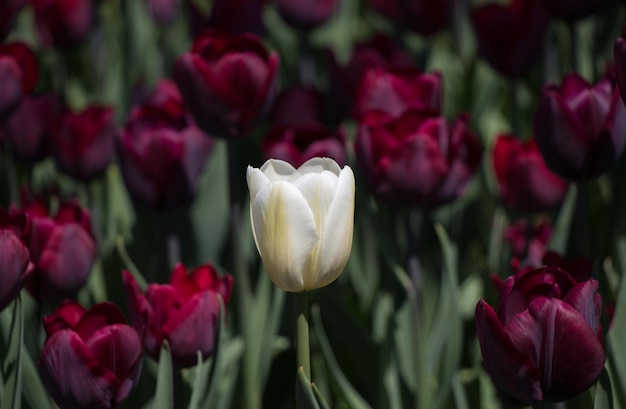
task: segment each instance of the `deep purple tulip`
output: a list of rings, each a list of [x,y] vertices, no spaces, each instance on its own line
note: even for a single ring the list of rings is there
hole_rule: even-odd
[[[525,143],[520,142],[514,135],[499,135],[494,146],[493,157],[493,163],[501,196],[507,206],[514,209],[529,212],[541,212],[553,210],[560,205],[568,189],[568,183],[550,171],[546,165],[533,138]]]
[[[339,0],[277,0],[276,6],[278,11],[283,19],[291,26],[302,31],[309,31],[323,24],[334,12],[338,8]]]
[[[476,329],[485,367],[499,391],[510,399],[527,404],[549,401],[561,401],[571,398],[589,388],[599,376],[604,366],[605,355],[598,331],[601,309],[601,297],[597,292],[598,282],[589,276],[578,277],[556,266],[549,266],[518,273],[505,281],[497,312],[483,300],[479,301],[475,314]]]
[[[12,28],[15,18],[22,7],[26,4],[26,0],[0,0],[0,42],[6,37]]]
[[[262,17],[267,0],[214,0],[209,10],[203,0],[185,0],[185,1],[191,21],[192,32],[197,36],[207,29],[218,29],[233,35],[237,35],[245,33],[251,33],[259,36],[264,34],[265,28]]]
[[[23,215],[12,216],[4,209],[0,208],[0,311],[2,311],[18,294],[32,269],[28,247],[29,226],[27,217]]]
[[[180,89],[186,105],[200,127],[213,136],[228,138],[243,138],[251,132],[260,116],[266,111],[271,103],[278,70],[279,57],[277,53],[269,53],[259,38],[250,34],[230,36],[218,31],[210,30],[197,38],[190,52],[184,53],[177,61],[174,71],[174,78]]]
[[[4,44],[0,44],[0,82],[2,85],[0,88],[0,121],[16,109],[23,98],[34,89],[38,82],[38,69],[36,57],[29,47],[24,43],[16,41]]]
[[[52,303],[73,297],[86,283],[97,255],[97,247],[91,231],[91,223],[89,213],[81,208],[76,201],[62,203],[54,217],[49,216],[47,209],[41,203],[30,203],[23,207],[23,212],[30,217],[32,229],[29,247],[31,259],[35,267],[27,283],[28,290],[39,300]]]
[[[535,113],[534,124],[536,142],[547,164],[555,173],[568,180],[577,181],[594,179],[609,169],[621,155],[626,139],[626,108],[617,89],[607,79],[603,80],[592,86],[576,74],[568,74],[559,85],[549,84],[544,87],[539,105]]]
[[[45,158],[48,154],[50,145],[62,111],[62,102],[58,96],[51,94],[27,96],[18,107],[7,119],[5,123],[5,135],[11,147],[11,152],[14,158],[23,163],[32,164]]]
[[[541,0],[550,14],[571,23],[589,16],[599,10],[608,3],[606,0]]]
[[[269,122],[273,125],[279,126],[300,127],[316,126],[320,123],[322,115],[322,96],[320,92],[314,88],[302,86],[294,86],[282,90],[276,100],[269,116]]]
[[[115,138],[114,109],[110,107],[92,105],[77,113],[68,110],[62,116],[57,131],[54,135],[54,141],[51,147],[52,154],[58,167],[64,172],[76,179],[82,181],[89,181],[103,174],[113,159]]]
[[[131,320],[141,333],[145,331],[144,346],[147,353],[157,361],[163,340],[169,342],[173,363],[178,367],[188,367],[196,365],[198,350],[202,353],[203,359],[207,358],[214,350],[219,314],[219,295],[227,303],[230,297],[233,281],[230,275],[219,278],[215,269],[210,265],[201,265],[188,274],[185,266],[179,263],[174,268],[169,284],[150,284],[145,293],[142,293],[132,275],[126,271],[122,272],[127,295]]]
[[[484,5],[472,11],[472,19],[479,46],[479,52],[491,66],[495,70],[508,77],[517,77],[525,75],[533,66],[541,54],[545,36],[549,25],[549,15],[537,0],[514,0],[507,5],[496,3]]]
[[[375,114],[368,115],[360,123],[355,148],[360,169],[365,177],[370,190],[376,198],[395,207],[418,206],[430,208],[447,203],[461,196],[471,176],[480,163],[482,153],[479,141],[476,135],[467,129],[469,119],[467,115],[461,115],[451,125],[442,117],[429,117],[413,110],[396,119],[382,118]]]
[[[364,76],[360,83],[355,102],[354,116],[358,119],[372,111],[386,114],[392,117],[397,117],[409,110],[416,110],[423,111],[429,115],[439,115],[441,108],[441,102],[443,89],[440,73],[420,73],[415,70],[408,70],[396,72],[382,69],[371,69]]]
[[[512,255],[515,260],[516,268],[522,268],[529,267],[536,268],[541,266],[544,255],[548,243],[551,237],[553,228],[547,220],[542,220],[529,227],[528,219],[521,219],[513,222],[504,230],[504,237],[510,246],[512,251]]]
[[[616,78],[623,101],[626,101],[626,25],[625,25],[621,36],[616,39],[613,50],[615,64],[613,70],[609,68],[607,71],[614,74],[614,80]]]
[[[396,24],[401,24],[419,34],[426,36],[430,36],[441,30],[447,23],[451,17],[454,6],[455,0],[369,0],[371,7],[390,18]]]
[[[124,180],[131,197],[140,203],[158,211],[170,210],[189,202],[195,195],[198,180],[214,144],[213,139],[197,128],[187,113],[176,85],[167,79],[159,82],[149,100],[144,105],[133,108],[125,127],[120,133],[118,139],[118,149]]]
[[[40,41],[45,46],[63,48],[72,47],[78,45],[84,41],[90,32],[93,22],[93,4],[92,0],[32,0],[31,2],[34,9],[35,22]]]
[[[62,408],[81,409],[111,409],[117,407],[127,397],[138,382],[141,368],[142,347],[140,336],[134,328],[128,325],[121,311],[111,302],[96,304],[88,311],[76,302],[68,300],[61,304],[52,315],[44,317],[43,322],[47,336],[39,362],[39,368],[42,379],[48,391],[58,406]]]

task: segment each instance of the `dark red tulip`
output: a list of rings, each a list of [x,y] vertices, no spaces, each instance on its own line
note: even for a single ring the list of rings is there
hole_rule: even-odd
[[[606,0],[541,0],[550,14],[571,23],[589,16],[599,10],[608,3]]]
[[[4,209],[0,208],[0,312],[19,294],[25,280],[32,270],[32,264],[29,269],[30,257],[28,246],[29,226],[27,217],[23,215],[12,216]]]
[[[43,381],[48,391],[58,406],[62,408],[81,409],[111,409],[117,407],[127,397],[138,382],[141,368],[142,345],[140,336],[134,328],[128,325],[121,311],[112,303],[100,303],[87,310],[76,302],[68,300],[61,304],[52,315],[44,317],[43,322],[47,336],[39,362],[39,370]]]
[[[50,94],[27,96],[14,112],[5,120],[5,135],[11,147],[11,152],[14,158],[23,163],[32,164],[46,157],[62,110],[62,102],[56,95]]]
[[[541,54],[545,37],[549,24],[549,15],[537,0],[514,0],[508,4],[493,3],[476,8],[472,13],[472,19],[479,46],[479,51],[483,58],[497,71],[503,75],[510,77],[519,77],[525,75],[533,66]]]
[[[426,36],[430,36],[441,30],[447,23],[451,17],[455,2],[455,0],[368,0],[371,7],[390,18],[396,24],[401,24],[419,34]]]
[[[3,85],[0,88],[0,120],[9,115],[13,110],[17,108],[23,97],[24,97],[34,89],[38,82],[38,69],[36,57],[27,44],[20,42],[11,42],[4,44],[0,44],[0,83]]]
[[[198,180],[214,144],[214,140],[196,127],[183,105],[182,98],[175,84],[168,80],[161,80],[145,105],[134,107],[125,126],[118,138],[118,149],[122,172],[127,188],[133,199],[155,210],[170,210],[189,202],[195,195]]]
[[[546,247],[552,234],[552,227],[548,221],[544,220],[531,226],[530,227],[527,219],[521,219],[514,222],[505,229],[504,233],[504,237],[510,246],[512,251],[512,255],[518,264],[517,268],[531,267],[536,268],[541,266]],[[532,229],[529,233],[529,228]]]
[[[169,284],[150,284],[143,294],[132,276],[127,270],[122,272],[127,295],[131,319],[140,332],[145,331],[144,346],[148,355],[157,360],[163,340],[169,342],[173,363],[178,367],[189,367],[197,364],[197,351],[201,351],[204,360],[213,352],[219,315],[219,295],[226,304],[230,298],[233,282],[230,275],[219,278],[215,269],[210,265],[199,266],[188,275],[186,267],[179,263],[174,268]]]
[[[6,37],[12,28],[15,18],[22,7],[26,4],[26,0],[0,0],[0,42]]]
[[[91,231],[91,223],[89,213],[81,208],[75,200],[60,205],[59,209],[53,217],[48,215],[47,209],[40,203],[32,203],[24,205],[23,210],[30,218],[32,226],[32,230],[29,248],[31,259],[35,266],[27,284],[27,289],[39,300],[49,302],[58,302],[64,299],[73,297],[86,283],[97,255],[97,247]]]
[[[549,84],[544,87],[539,105],[535,113],[534,124],[536,142],[548,166],[554,172],[567,180],[578,181],[594,179],[609,169],[622,153],[626,139],[626,109],[618,91],[608,80],[602,80],[593,86],[576,74],[568,74],[559,85]]]
[[[323,24],[334,12],[338,8],[339,0],[277,0],[276,7],[282,18],[291,26],[297,29],[305,31],[309,31]]]
[[[179,0],[147,0],[147,5],[150,13],[154,20],[159,23],[163,24],[172,23],[176,16],[178,12],[179,6]]]
[[[413,110],[396,119],[382,118],[376,114],[367,115],[360,124],[356,141],[356,153],[360,169],[365,177],[370,190],[376,198],[393,206],[410,206],[433,207],[450,202],[462,195],[471,176],[480,163],[482,153],[479,141],[476,135],[467,129],[469,119],[467,115],[461,115],[450,125],[443,117],[429,117]]]
[[[408,70],[396,72],[382,69],[371,69],[366,73],[361,81],[356,97],[354,115],[357,119],[372,111],[383,113],[392,117],[397,117],[409,110],[416,110],[423,111],[429,115],[439,115],[441,110],[442,88],[442,82],[440,73],[420,73],[416,70]]]
[[[493,153],[493,163],[502,199],[508,207],[526,212],[541,212],[553,210],[560,205],[568,189],[568,183],[550,171],[546,165],[533,138],[525,143],[520,142],[514,135],[499,135],[496,140]]]
[[[615,63],[613,69],[608,69],[607,71],[614,74],[614,78],[617,82],[623,101],[626,101],[626,25],[625,25],[621,36],[616,39],[613,50],[614,59]]]
[[[282,90],[276,100],[269,116],[269,121],[272,125],[294,127],[300,127],[315,126],[319,125],[322,117],[322,96],[320,92],[314,88],[302,86],[294,86]]]
[[[248,33],[237,36],[230,36],[218,31],[210,30],[197,38],[190,52],[185,53],[178,59],[174,71],[174,78],[180,89],[187,107],[194,117],[198,125],[208,133],[215,136],[227,138],[243,138],[251,132],[260,116],[266,111],[271,103],[277,75],[279,59],[278,54],[268,52],[259,38]]]
[[[72,47],[80,44],[86,39],[91,29],[93,22],[93,4],[92,0],[32,0],[31,3],[33,7],[36,26],[40,41],[44,46],[48,46],[62,48]]]
[[[522,272],[516,276],[509,277],[504,284],[497,312],[483,300],[479,301],[475,314],[476,329],[485,367],[499,391],[508,398],[528,405],[544,401],[562,401],[570,398],[589,388],[599,376],[604,367],[605,355],[598,330],[602,305],[600,296],[597,292],[598,282],[587,275],[583,280],[554,265]]]
[[[110,107],[92,105],[77,113],[68,110],[62,115],[51,149],[52,153],[57,165],[63,172],[80,181],[89,181],[103,174],[113,159],[115,136],[114,109]]]

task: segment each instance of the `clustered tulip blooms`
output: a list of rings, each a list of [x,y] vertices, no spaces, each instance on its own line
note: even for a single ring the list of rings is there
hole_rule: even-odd
[[[59,306],[52,315],[44,317],[43,322],[47,337],[41,355],[39,366],[42,379],[52,397],[59,407],[77,409],[111,409],[117,407],[130,393],[138,381],[141,369],[142,346],[141,337],[134,328],[128,325],[121,311],[112,303],[100,303],[87,310],[75,301],[66,301]]]
[[[600,339],[599,327],[601,308],[601,296],[597,293],[598,282],[591,278],[591,269],[569,269],[567,265],[550,263],[542,268],[520,271],[506,280],[502,288],[500,301],[496,311],[482,299],[476,307],[475,320],[477,333],[485,367],[499,391],[509,398],[525,404],[532,404],[544,401],[562,401],[577,395],[591,386],[599,376],[604,366],[605,354]]]
[[[122,272],[126,291],[131,320],[140,333],[145,333],[143,344],[147,353],[157,361],[162,345],[167,340],[171,349],[172,362],[178,367],[190,367],[197,364],[197,354],[199,350],[204,360],[213,352],[216,340],[215,336],[219,324],[220,296],[226,305],[230,297],[233,284],[232,276],[228,275],[220,278],[212,265],[201,265],[187,275],[187,268],[179,262],[174,268],[169,284],[150,284],[144,294],[131,274],[126,271]]]
[[[338,277],[347,263],[351,251],[354,219],[355,182],[352,170],[347,165],[342,169],[331,158],[312,158],[297,169],[285,161],[270,159],[260,168],[247,167],[247,180],[250,193],[250,210],[253,233],[256,245],[270,278],[277,287],[285,291],[294,292],[308,291],[328,285]]]
[[[10,304],[17,295],[21,289],[25,280],[31,272],[30,255],[27,242],[29,233],[28,219],[24,215],[12,216],[4,209],[0,208],[0,311]]]
[[[533,225],[529,225],[529,221],[525,219],[513,221],[504,231],[504,238],[509,244],[512,250],[513,262],[518,265],[513,267],[522,267],[526,266],[533,267],[540,267],[545,253],[548,242],[551,237],[553,228],[547,220],[543,220]]]

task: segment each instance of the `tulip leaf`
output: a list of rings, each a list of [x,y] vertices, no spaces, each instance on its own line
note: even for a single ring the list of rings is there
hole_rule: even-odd
[[[369,404],[365,401],[349,382],[340,367],[334,355],[329,341],[323,328],[323,324],[321,319],[319,305],[313,305],[311,309],[311,314],[313,319],[315,331],[321,347],[324,356],[329,368],[329,374],[339,394],[346,402],[349,407],[355,409],[363,409],[370,408]]]
[[[610,329],[607,334],[608,345],[607,354],[610,366],[615,373],[614,379],[622,380],[626,378],[626,351],[623,347],[623,340],[626,339],[626,276],[623,272],[616,299],[615,310]],[[626,391],[623,382],[616,382],[614,386],[618,401],[623,407]],[[620,239],[618,242],[618,251],[625,251],[624,240]],[[624,271],[624,261],[621,261],[622,266],[622,271]]]
[[[2,331],[6,338],[8,347],[2,370],[5,378],[4,392],[0,407],[4,408],[21,409],[22,385],[22,368],[24,325],[21,297],[19,295],[13,303],[14,307],[10,323],[6,322],[8,319],[6,312],[3,316]]]
[[[205,390],[207,391],[206,396],[208,397],[212,395],[215,388],[214,384],[215,380],[216,369],[221,367],[223,359],[221,352],[224,344],[225,336],[224,332],[225,328],[225,309],[222,297],[218,294],[219,309],[218,328],[215,337],[215,345],[210,365],[208,361],[203,364],[201,352],[198,350],[198,362],[196,376],[196,381],[193,389],[189,409],[198,409]]]
[[[330,409],[330,405],[328,403],[315,383],[311,383],[316,400],[320,407],[320,409]]]
[[[575,184],[571,184],[567,194],[561,206],[558,217],[553,230],[552,236],[548,245],[549,249],[561,254],[565,254],[567,247],[568,240],[576,205],[577,197],[577,188]]]
[[[606,369],[604,369],[601,374],[596,385],[594,401],[594,409],[613,409],[613,401],[612,392],[610,379],[608,373]]]
[[[26,348],[23,349],[22,365],[23,375],[23,391],[25,399],[31,408],[44,409],[51,409],[52,407],[47,391],[42,381],[36,366]]]
[[[311,382],[306,376],[303,367],[300,367],[297,372],[296,389],[296,405],[297,409],[321,409],[319,405],[315,396]]]
[[[159,359],[157,380],[156,387],[156,391],[153,404],[152,409],[174,409],[173,367],[169,343],[165,340],[162,344]]]
[[[144,277],[141,273],[136,265],[130,257],[126,248],[125,240],[122,235],[118,235],[117,240],[117,247],[119,255],[122,260],[124,265],[133,277],[137,283],[140,289],[144,292],[148,286],[148,284]]]
[[[494,213],[492,221],[492,226],[489,239],[488,266],[490,272],[497,272],[502,270],[502,250],[503,236],[507,223],[506,213],[501,208],[497,208]]]

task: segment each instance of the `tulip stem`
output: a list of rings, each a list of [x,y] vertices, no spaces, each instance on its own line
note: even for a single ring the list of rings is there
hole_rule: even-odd
[[[310,350],[309,347],[309,326],[308,321],[309,317],[308,304],[308,292],[301,292],[299,293],[295,293],[295,302],[297,321],[296,348],[297,352],[297,367],[302,367],[306,376],[310,380],[311,378]]]
[[[571,68],[570,66],[572,72],[578,73],[578,42],[577,27],[574,22],[568,23],[568,27],[570,35],[570,54]]]
[[[575,212],[575,230],[577,250],[579,257],[590,257],[589,227],[588,222],[588,199],[586,190],[582,183],[577,184],[577,190]]]

